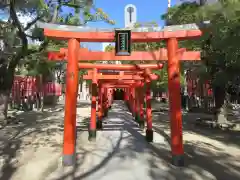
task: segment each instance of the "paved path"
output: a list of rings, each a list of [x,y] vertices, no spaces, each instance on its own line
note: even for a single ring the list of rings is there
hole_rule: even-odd
[[[218,155],[219,163],[225,164],[225,172],[231,173],[227,175],[219,172],[218,166],[209,167],[209,160],[214,161],[211,156],[206,158],[203,154],[208,152],[197,147],[193,150],[196,155],[197,150],[199,154],[195,160],[195,156],[189,157],[188,154],[186,160],[187,164],[185,168],[177,168],[172,166],[169,162],[171,161],[170,148],[167,135],[158,131],[154,133],[154,143],[148,143],[145,141],[144,134],[133,120],[122,101],[115,101],[109,113],[108,117],[104,119],[104,130],[97,133],[97,142],[88,142],[87,140],[88,134],[86,130],[86,124],[79,123],[78,131],[78,143],[77,147],[78,157],[78,161],[76,167],[72,168],[62,168],[61,166],[46,179],[49,180],[71,180],[75,179],[94,180],[136,180],[183,180],[203,180],[230,179],[232,180],[240,178],[239,173],[235,174],[239,164],[232,159],[235,164],[229,172],[227,161],[223,161]],[[187,151],[189,154],[194,153],[189,151],[189,144],[187,144]],[[205,147],[203,143],[203,148]]]
[[[153,114],[154,130],[154,143],[146,143],[144,136],[144,132],[140,130],[122,101],[115,101],[109,113],[109,116],[104,119],[104,130],[97,132],[97,142],[88,142],[88,133],[86,128],[89,121],[90,113],[90,105],[87,103],[81,103],[78,107],[77,124],[78,128],[77,147],[77,166],[70,168],[62,168],[61,163],[62,140],[63,134],[63,119],[64,113],[62,109],[65,105],[61,105],[60,111],[55,108],[44,113],[30,112],[23,116],[19,116],[21,123],[17,125],[13,125],[0,130],[0,157],[2,158],[0,164],[0,180],[80,180],[141,180],[224,180],[228,179],[232,180],[236,180],[240,179],[240,165],[239,161],[240,157],[239,138],[238,134],[231,136],[222,132],[218,133],[210,130],[194,127],[190,122],[197,117],[191,114],[183,116],[184,124],[184,129],[183,133],[184,137],[186,166],[183,168],[177,168],[170,165],[171,160],[170,147],[168,143],[169,139],[169,119],[168,112],[158,112]]]
[[[144,134],[138,127],[136,123],[132,121],[132,117],[128,111],[122,101],[115,101],[109,113],[108,117],[104,119],[104,130],[97,132],[97,138],[96,142],[88,142],[87,139],[88,135],[87,131],[83,132],[81,131],[86,130],[85,125],[78,127],[82,135],[78,135],[78,165],[74,168],[65,170],[61,167],[48,178],[48,180],[67,179],[71,179],[106,180],[110,179],[133,180],[137,179],[142,180],[158,179],[165,176],[169,173],[164,169],[169,165],[165,162],[157,157],[159,156],[151,149],[151,145],[145,142]],[[161,144],[162,148],[167,148],[167,143],[161,135],[155,134],[155,143]]]

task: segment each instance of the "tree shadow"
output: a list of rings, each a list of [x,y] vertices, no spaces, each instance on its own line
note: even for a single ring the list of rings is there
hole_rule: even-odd
[[[240,145],[240,131],[223,130],[216,128],[210,128],[202,126],[200,126],[196,123],[196,119],[199,118],[207,118],[208,116],[204,114],[187,113],[183,113],[182,117],[183,125],[183,133],[190,133],[203,136],[212,139],[219,141],[225,144],[234,145],[238,147],[239,149]],[[155,127],[161,127],[159,128],[169,129],[170,122],[169,118],[169,114],[166,110],[165,112],[157,113],[153,113],[154,119]]]
[[[12,179],[22,166],[26,165],[29,161],[33,158],[31,153],[37,152],[39,148],[46,147],[50,147],[53,152],[57,152],[61,149],[61,145],[59,143],[58,136],[62,137],[62,131],[55,125],[63,123],[63,115],[61,106],[49,108],[43,112],[39,111],[30,111],[21,113],[16,115],[12,122],[3,127],[0,132],[0,154],[1,162],[0,169],[1,171],[0,175],[0,179],[4,180],[8,179]],[[28,151],[31,152],[28,157]]]
[[[81,102],[77,102],[77,106],[75,107],[80,108],[86,108],[90,106],[91,104],[91,102],[85,101],[79,101]],[[60,108],[64,109],[65,105],[66,104],[60,104],[59,103],[58,108]]]
[[[200,140],[196,142],[189,141],[185,141],[184,145],[185,157],[185,167],[177,170],[171,169],[170,174],[175,176],[181,178],[180,171],[186,173],[187,176],[186,179],[193,179],[193,175],[201,179],[215,179],[219,180],[230,179],[238,180],[240,176],[238,172],[240,167],[237,163],[236,157],[231,157],[227,154],[225,152],[221,152],[221,149],[212,145],[208,143],[203,142]],[[154,151],[155,151],[157,155],[161,154],[161,157],[168,161],[170,157],[163,157],[162,154],[170,153],[165,151],[160,150],[153,145],[152,147]],[[169,135],[162,130],[155,127],[155,131],[165,137],[170,144],[170,139]],[[215,152],[208,150],[214,148]],[[153,176],[157,179],[156,175]]]
[[[1,150],[0,157],[4,157],[3,164],[1,168],[1,174],[0,179],[3,180],[11,179],[11,178],[13,174],[17,169],[16,165],[17,161],[15,160],[18,149],[19,150],[21,142],[20,140],[14,140],[10,142],[9,142],[1,148]]]
[[[209,147],[213,145],[201,141],[197,142],[185,142],[185,157],[186,165],[182,168],[177,168],[171,165],[171,160],[170,145],[162,143],[146,143],[143,131],[138,127],[129,114],[125,113],[127,108],[120,102],[115,102],[109,112],[109,116],[104,120],[105,122],[103,130],[97,133],[97,142],[87,142],[87,121],[90,119],[86,119],[83,126],[78,128],[78,132],[82,132],[82,136],[78,141],[83,146],[78,146],[79,158],[77,165],[69,172],[64,173],[61,177],[52,178],[52,180],[63,180],[68,178],[75,179],[99,179],[118,178],[118,173],[123,178],[127,177],[127,179],[164,179],[168,180],[177,179],[183,179],[190,180],[197,179],[208,180],[216,179],[221,180],[230,179],[232,180],[239,179],[237,160],[223,152],[217,152],[220,150],[215,146],[216,153],[209,151]],[[155,138],[159,136],[169,141],[169,136],[161,128],[162,126],[155,127],[156,134],[154,134]],[[127,170],[132,172],[126,177]],[[114,109],[118,109],[118,111],[114,111]],[[60,168],[60,172],[64,171]]]

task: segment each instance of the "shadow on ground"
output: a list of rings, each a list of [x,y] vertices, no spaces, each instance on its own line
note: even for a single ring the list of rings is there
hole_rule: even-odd
[[[197,118],[206,117],[206,115],[197,114],[193,113],[183,113],[183,133],[185,132],[202,135],[211,139],[214,139],[223,143],[237,145],[235,146],[240,147],[240,131],[224,130],[216,128],[211,128],[203,126],[198,125],[196,124],[196,120]],[[155,121],[154,120],[156,130],[165,129],[169,129],[170,122],[169,119],[169,113],[167,112],[157,112],[159,113],[154,113],[154,117]]]
[[[98,133],[98,139],[97,143],[91,143],[87,141],[87,126],[90,118],[85,118],[82,122],[78,124],[77,154],[78,160],[76,166],[68,172],[64,173],[61,177],[54,178],[55,180],[74,179],[101,179],[110,174],[112,178],[118,179],[135,179],[138,174],[138,179],[167,180],[181,179],[188,180],[224,180],[228,179],[233,180],[240,178],[239,171],[240,170],[238,158],[226,153],[216,146],[200,139],[195,141],[185,141],[185,158],[186,164],[184,168],[175,168],[170,164],[171,160],[170,147],[169,143],[161,142],[146,143],[142,132],[134,121],[130,113],[126,111],[126,108],[120,100],[113,105],[108,117],[104,119],[104,130]],[[36,149],[42,146],[53,146],[57,151],[61,151],[62,143],[50,137],[62,136],[63,112],[60,116],[59,113],[65,107],[61,105],[45,112],[28,112],[18,115],[17,118],[20,122],[17,124],[12,124],[0,130],[0,155],[4,160],[2,163],[0,180],[4,180],[11,179],[14,174],[21,164],[17,158],[21,150],[28,146]],[[202,135],[226,144],[230,144],[239,145],[239,136],[236,134],[229,135],[229,132],[216,131],[195,127],[191,122],[194,117],[190,114],[183,116],[184,126],[184,132]],[[156,132],[155,137],[162,136],[169,142],[169,135],[165,131],[169,129],[168,112],[157,113],[154,127]],[[116,175],[111,174],[123,169],[131,169],[132,174],[125,178],[124,173]],[[45,137],[37,141],[35,141],[37,135]],[[144,165],[143,169],[136,167]],[[136,165],[136,161],[142,165]]]
[[[1,158],[0,167],[0,180],[5,180],[12,179],[18,168],[25,164],[32,159],[27,159],[27,154],[29,150],[32,153],[36,152],[40,148],[50,147],[53,152],[60,152],[62,148],[62,136],[63,132],[59,125],[63,124],[64,114],[63,110],[65,105],[57,105],[54,107],[44,107],[46,108],[43,112],[37,111],[30,111],[21,113],[16,115],[14,119],[8,124],[1,129],[0,134],[0,160]],[[77,106],[80,107],[89,107],[89,103],[82,103]],[[23,162],[21,161],[21,157],[25,157]]]
[[[86,108],[90,106],[91,104],[91,102],[87,101],[78,101],[77,106],[77,108]],[[58,107],[59,108],[60,108],[64,109],[65,105],[63,101],[63,104],[59,104]]]
[[[98,133],[99,138],[96,143],[88,143],[83,146],[78,146],[78,161],[75,167],[68,172],[64,173],[60,170],[63,175],[51,179],[58,180],[63,180],[69,178],[73,180],[84,179],[106,179],[107,175],[125,169],[131,169],[132,175],[125,177],[124,172],[110,176],[116,179],[148,179],[157,180],[161,179],[170,180],[217,180],[225,180],[227,179],[236,180],[240,178],[239,171],[239,165],[236,157],[233,157],[221,151],[216,147],[201,141],[201,140],[189,142],[185,142],[185,159],[186,163],[184,168],[176,168],[171,165],[171,160],[170,147],[169,143],[164,143],[163,141],[159,143],[146,143],[142,131],[132,119],[131,115],[127,112],[125,107],[121,101],[119,101],[114,103],[108,117],[104,119],[104,130]],[[163,137],[169,142],[169,135],[164,132],[164,128],[169,129],[168,121],[159,116],[159,121],[155,124],[156,137]],[[84,140],[88,137],[86,132],[89,118],[87,120],[78,126],[78,132],[85,132]],[[144,166],[144,170],[135,165],[136,160],[140,162],[140,167]],[[210,151],[210,149],[215,149],[216,151]],[[186,130],[190,132],[190,127]],[[83,144],[79,139],[78,141]],[[184,127],[185,131],[187,127]]]

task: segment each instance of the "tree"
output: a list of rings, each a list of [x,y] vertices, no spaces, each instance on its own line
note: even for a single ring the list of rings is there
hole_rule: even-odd
[[[240,64],[238,60],[239,58],[239,52],[240,46],[238,42],[239,40],[240,15],[239,16],[240,3],[239,1],[225,0],[221,0],[216,3],[211,4],[199,5],[195,3],[187,3],[171,8],[169,12],[162,17],[173,24],[196,23],[206,20],[210,20],[209,28],[203,29],[204,34],[199,41],[186,41],[181,44],[190,49],[202,49],[202,61],[207,70],[208,76],[212,78],[210,80],[213,89],[215,100],[215,115],[214,119],[219,123],[223,123],[227,122],[226,115],[226,109],[228,100],[229,90],[233,83],[239,86],[239,76]]]
[[[114,46],[111,44],[107,45],[105,48],[105,52],[115,52],[115,46]],[[117,62],[115,61],[107,61],[107,64],[114,64]]]
[[[21,1],[15,0],[6,0],[3,4],[1,0],[0,8],[5,12],[9,12],[9,17],[6,22],[0,21],[0,26],[2,27],[0,35],[4,45],[1,51],[0,64],[0,120],[7,119],[7,107],[9,96],[13,82],[14,78],[15,70],[18,64],[24,59],[42,52],[51,44],[65,44],[62,42],[50,40],[43,36],[43,31],[35,26],[36,22],[39,20],[47,22],[56,23],[63,23],[67,21],[67,24],[75,24],[74,18],[79,20],[80,18],[78,13],[80,9],[83,9],[83,14],[89,13],[91,6],[94,6],[92,1],[86,0],[87,1],[73,0],[69,1],[63,0],[59,0],[55,1],[49,0],[47,2],[43,0],[25,0]],[[68,14],[67,18],[61,17],[60,13],[62,6],[66,6],[73,7],[76,11],[75,15]],[[25,26],[19,21],[19,14],[28,14],[35,18]],[[42,43],[36,48],[32,48],[29,44],[28,38],[34,40],[38,40]],[[99,15],[103,20],[108,21],[113,24],[115,22],[109,19],[106,13],[100,10]],[[82,21],[78,20],[79,25],[86,23],[86,19]]]
[[[116,48],[112,45],[110,44],[105,47],[105,52],[113,52],[115,49]]]
[[[14,78],[15,70],[16,66],[19,64],[20,60],[34,52],[29,48],[27,36],[27,32],[37,20],[42,18],[46,15],[50,15],[46,8],[42,6],[41,0],[36,3],[32,1],[24,1],[23,4],[19,4],[17,0],[10,0],[5,2],[5,6],[1,6],[6,12],[9,8],[9,17],[7,23],[6,21],[7,27],[1,32],[4,36],[3,41],[4,45],[1,54],[1,69],[0,80],[1,78],[0,85],[0,119],[7,119],[7,105],[9,100],[9,96],[13,82]],[[32,9],[36,10],[32,13],[37,17],[29,23],[24,27],[20,22],[18,16],[25,12],[30,13],[32,12]],[[45,43],[40,47],[39,51],[45,47]],[[52,18],[52,22],[56,20]]]

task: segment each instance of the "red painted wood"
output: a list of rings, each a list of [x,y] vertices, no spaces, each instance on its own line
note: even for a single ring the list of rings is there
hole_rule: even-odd
[[[56,30],[44,29],[44,35],[49,37],[53,37],[59,39],[78,39],[82,42],[114,42],[115,40],[115,32],[75,32]],[[202,31],[200,30],[180,30],[178,31],[174,31],[148,32],[132,32],[131,34],[131,38],[132,42],[158,42],[162,40],[170,38],[175,37],[179,39],[184,39],[198,37],[202,35]]]

